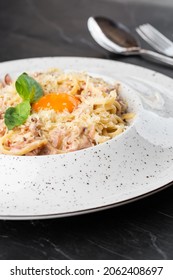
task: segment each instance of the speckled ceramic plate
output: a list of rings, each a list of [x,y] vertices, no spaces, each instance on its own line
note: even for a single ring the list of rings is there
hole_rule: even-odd
[[[56,67],[67,70],[86,71],[99,77],[103,77],[107,80],[119,80],[122,84],[122,94],[127,99],[132,110],[136,111],[136,117],[133,122],[124,133],[105,143],[94,147],[66,154],[45,156],[23,157],[0,155],[0,219],[35,219],[68,216],[90,212],[124,204],[157,191],[171,184],[173,178],[173,80],[165,76],[143,68],[128,64],[112,61],[98,59],[63,57],[55,58],[37,58],[1,63],[0,72],[3,77],[8,71],[14,78],[22,72],[44,70],[50,67]]]

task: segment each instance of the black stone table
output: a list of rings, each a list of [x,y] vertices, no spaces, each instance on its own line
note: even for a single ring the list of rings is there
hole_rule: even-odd
[[[103,259],[107,260],[126,259],[173,259],[173,188],[170,187],[154,195],[121,207],[95,213],[72,217],[58,219],[34,221],[0,221],[0,259]],[[123,57],[109,54],[94,42],[87,30],[86,21],[90,15],[103,15],[125,23],[133,30],[137,25],[148,22],[156,26],[173,40],[173,6],[163,6],[142,3],[134,4],[130,1],[102,0],[17,0],[0,0],[0,61],[10,60],[30,57],[57,56],[70,56],[93,57],[117,60],[146,67],[173,77],[173,69],[165,67],[146,61],[139,57]],[[141,40],[143,47],[148,46]]]

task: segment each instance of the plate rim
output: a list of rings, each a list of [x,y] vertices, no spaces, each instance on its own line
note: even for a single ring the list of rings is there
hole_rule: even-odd
[[[14,220],[18,221],[31,220],[42,220],[47,219],[64,218],[94,213],[104,211],[102,210],[107,210],[125,205],[129,204],[133,202],[141,200],[152,195],[153,194],[157,193],[172,186],[173,181],[170,182],[154,190],[148,192],[144,194],[139,195],[125,200],[118,202],[102,206],[95,207],[87,209],[70,212],[48,214],[32,215],[0,215],[0,220]]]
[[[109,61],[112,63],[116,63],[133,67],[137,68],[142,70],[142,69],[146,71],[154,74],[158,74],[165,77],[167,79],[173,80],[171,77],[166,75],[161,72],[154,70],[151,69],[144,66],[134,64],[129,62],[125,62],[117,60],[104,58],[91,57],[79,56],[39,56],[41,57],[37,56],[36,57],[32,57],[15,59],[3,61],[0,61],[0,66],[3,64],[7,64],[19,62],[33,60],[46,59],[44,60],[51,59],[70,59],[87,60],[92,60],[103,61]]]

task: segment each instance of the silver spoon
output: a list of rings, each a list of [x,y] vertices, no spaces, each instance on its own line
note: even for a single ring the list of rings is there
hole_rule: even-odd
[[[99,45],[111,52],[124,55],[140,55],[153,61],[159,62],[166,65],[173,66],[173,59],[157,53],[149,50],[142,49],[135,38],[130,32],[127,27],[120,23],[115,22],[107,18],[103,17],[97,17],[99,16],[95,17],[90,17],[88,20],[88,28],[92,37]]]

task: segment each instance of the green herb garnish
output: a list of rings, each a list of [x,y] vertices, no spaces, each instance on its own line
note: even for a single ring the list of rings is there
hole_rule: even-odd
[[[25,73],[21,74],[16,81],[15,86],[18,93],[24,101],[25,100],[29,100],[31,104],[32,103],[36,102],[43,94],[43,90],[40,85],[40,84],[36,82],[33,78],[29,76]]]
[[[37,81],[36,81],[25,73],[24,73],[20,75],[16,81],[15,86],[18,93],[23,100],[24,101],[14,107],[10,107],[6,110],[4,118],[5,119],[5,123],[8,129],[10,130],[17,126],[22,125],[27,119],[30,114],[31,110],[31,104],[35,102],[42,96],[43,96],[43,90]]]
[[[5,115],[5,123],[9,130],[13,129],[13,128],[22,124],[25,122],[30,114],[31,106],[29,101],[27,100],[26,100],[14,107],[10,107],[6,110]]]

